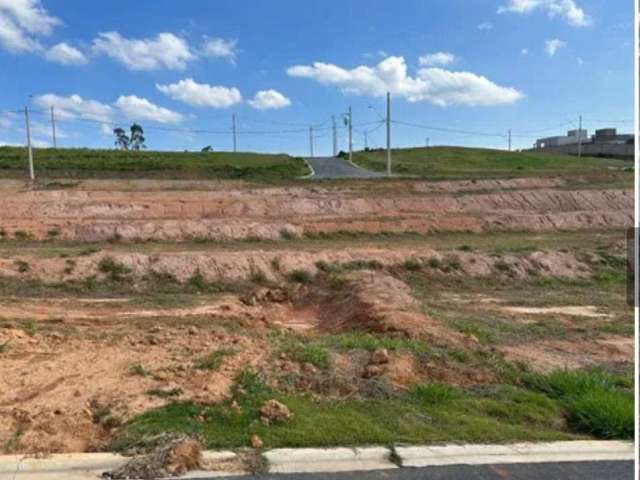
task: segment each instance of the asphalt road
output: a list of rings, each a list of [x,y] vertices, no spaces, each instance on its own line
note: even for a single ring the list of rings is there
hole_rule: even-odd
[[[598,462],[550,463],[541,463],[498,465],[484,465],[470,466],[466,465],[418,468],[402,468],[390,470],[363,472],[308,474],[290,474],[228,477],[237,480],[630,480],[634,478],[634,466],[632,461]]]
[[[311,165],[315,172],[313,179],[348,178],[375,178],[385,176],[382,173],[374,172],[359,168],[340,158],[336,157],[316,157],[312,158],[306,158],[307,162]]]

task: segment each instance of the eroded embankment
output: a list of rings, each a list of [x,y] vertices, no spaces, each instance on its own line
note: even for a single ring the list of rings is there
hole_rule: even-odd
[[[0,259],[0,276],[24,279],[33,279],[49,282],[62,282],[70,280],[84,280],[88,278],[104,279],[123,267],[120,273],[139,279],[152,274],[169,276],[180,282],[185,282],[197,275],[207,281],[226,280],[246,280],[258,274],[272,280],[277,279],[297,271],[303,271],[313,274],[324,265],[374,262],[382,266],[401,265],[406,262],[415,262],[426,265],[435,270],[481,277],[496,275],[508,275],[512,277],[525,277],[531,274],[546,276],[573,278],[586,277],[591,267],[575,258],[574,254],[556,251],[539,251],[521,255],[506,254],[498,256],[477,252],[442,252],[431,249],[401,248],[393,250],[378,248],[352,248],[339,250],[328,249],[317,251],[268,251],[258,250],[238,251],[159,253],[102,252],[74,258],[44,258],[21,255],[11,258]]]
[[[515,190],[499,183],[506,181],[462,182],[453,186],[448,182],[408,184],[394,192],[373,187],[369,190],[345,191],[309,187],[203,191],[122,192],[116,191],[22,191],[0,194],[0,221],[6,237],[62,238],[95,241],[117,238],[128,240],[182,240],[192,238],[209,238],[213,239],[257,237],[275,239],[287,232],[291,235],[345,230],[366,232],[409,231],[559,230],[622,227],[632,225],[633,193],[626,190],[553,190],[548,182],[533,182],[529,189]],[[496,188],[499,192],[477,193],[484,188]]]

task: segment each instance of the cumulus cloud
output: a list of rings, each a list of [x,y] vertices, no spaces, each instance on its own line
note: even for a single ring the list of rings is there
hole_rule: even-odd
[[[257,91],[253,99],[248,101],[249,105],[254,108],[260,110],[275,109],[279,109],[287,107],[291,105],[291,100],[276,90],[272,89]]]
[[[452,54],[447,52],[437,52],[432,54],[427,54],[419,57],[419,64],[422,66],[444,66],[452,64],[456,61],[456,57]]]
[[[141,98],[134,95],[120,96],[114,104],[121,112],[125,116],[130,119],[137,120],[148,120],[160,123],[178,123],[184,120],[184,116],[182,114],[154,104],[145,98]]]
[[[0,44],[6,49],[13,52],[33,52],[43,49],[37,37],[50,35],[55,27],[61,23],[59,19],[49,14],[41,4],[40,0],[0,0]]]
[[[222,86],[215,86],[207,84],[202,84],[195,82],[192,78],[187,78],[172,84],[164,85],[156,84],[156,88],[163,93],[175,100],[181,101],[190,105],[197,107],[226,108],[241,102],[242,98],[240,91],[236,87],[230,88]]]
[[[48,49],[45,54],[45,58],[50,61],[65,65],[84,65],[88,63],[87,57],[78,49],[64,42],[61,42]]]
[[[538,10],[546,12],[550,18],[561,17],[570,25],[576,27],[582,27],[590,25],[592,21],[591,19],[582,8],[578,6],[574,0],[508,0],[508,4],[499,7],[498,13],[506,13],[527,14]]]
[[[346,93],[379,97],[384,96],[388,90],[395,96],[404,98],[410,102],[426,101],[440,106],[455,105],[484,106],[513,103],[523,98],[523,94],[514,88],[500,86],[484,77],[468,72],[454,72],[438,68],[421,68],[415,77],[408,76],[404,58],[391,56],[385,59],[375,66],[361,66],[351,69],[347,69],[331,64],[316,62],[311,65],[298,65],[287,68],[288,76],[312,79],[322,84],[337,87]]]
[[[77,117],[107,122],[111,120],[114,113],[113,108],[108,105],[95,100],[83,99],[80,95],[74,94],[67,97],[60,96],[50,93],[36,96],[33,101],[37,106],[47,109],[54,106],[56,116],[72,119]]]
[[[163,32],[152,38],[136,39],[129,39],[124,37],[116,31],[99,33],[94,40],[92,49],[94,53],[106,55],[122,64],[130,70],[155,70],[160,69],[183,70],[189,61],[195,60],[196,55],[192,53],[188,44],[185,40],[171,33]]]
[[[203,56],[211,58],[220,58],[225,59],[235,64],[236,57],[238,52],[237,47],[237,39],[209,38],[206,37],[201,47],[201,52]]]
[[[554,56],[557,52],[560,49],[566,47],[567,43],[559,39],[555,38],[556,39],[547,40],[545,43],[545,49],[546,53],[550,56]]]

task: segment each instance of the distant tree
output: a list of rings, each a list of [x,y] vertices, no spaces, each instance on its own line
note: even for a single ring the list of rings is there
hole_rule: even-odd
[[[137,123],[133,123],[130,128],[130,141],[131,149],[138,150],[146,148],[143,128]]]
[[[201,152],[211,152],[213,151],[213,147],[211,145],[207,145],[201,149]]]
[[[112,130],[116,137],[115,146],[123,150],[128,150],[130,145],[130,139],[122,128],[119,127]]]

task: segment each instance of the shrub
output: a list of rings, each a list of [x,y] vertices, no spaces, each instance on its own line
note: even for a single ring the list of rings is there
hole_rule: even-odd
[[[28,262],[21,260],[16,260],[15,263],[19,272],[21,273],[25,273],[29,271],[30,269],[30,265]]]
[[[634,402],[630,383],[622,377],[611,375],[601,370],[591,370],[587,371],[558,371],[548,375],[532,374],[525,377],[525,382],[529,387],[545,393],[550,397],[560,400],[564,406],[568,422],[576,430],[590,434],[600,438],[617,438],[628,439],[633,438],[634,426]]]
[[[442,267],[442,263],[440,259],[436,257],[431,257],[427,262],[429,267],[433,269],[439,269]]]
[[[405,269],[411,271],[417,271],[421,269],[422,267],[422,263],[418,260],[414,258],[408,258],[404,260],[403,264],[402,264]]]
[[[291,272],[288,276],[289,280],[299,283],[304,284],[310,283],[312,279],[312,275],[309,271],[305,270],[298,269]]]
[[[49,230],[48,229],[47,235],[48,237],[53,238],[57,237],[59,236],[61,232],[59,228],[56,227]]]
[[[410,391],[411,396],[419,403],[423,405],[435,405],[448,403],[458,397],[458,392],[451,386],[439,383],[430,383],[428,384],[422,384],[414,385]]]
[[[98,270],[107,276],[108,279],[114,281],[119,281],[123,280],[125,276],[131,272],[130,268],[118,262],[109,256],[104,256],[98,264]]]

